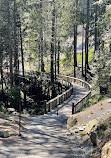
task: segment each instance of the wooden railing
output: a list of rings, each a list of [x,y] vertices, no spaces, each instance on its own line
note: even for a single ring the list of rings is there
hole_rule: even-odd
[[[81,108],[87,101],[91,96],[91,90],[92,88],[90,84],[85,81],[82,80],[77,78],[66,76],[60,75],[62,76],[58,76],[61,77],[63,80],[63,78],[67,78],[67,82],[68,81],[72,84],[77,84],[85,88],[88,92],[84,97],[77,102],[75,104],[73,101],[72,106],[72,114],[74,114],[78,112],[78,110],[79,112]]]
[[[72,95],[73,91],[73,84],[77,84],[85,88],[88,92],[86,95],[75,104],[73,102],[72,107],[72,114],[76,113],[86,102],[91,96],[91,85],[88,83],[84,81],[83,80],[68,76],[60,75],[57,77],[59,78],[63,81],[61,82],[65,82],[65,84],[69,85],[69,89],[60,95],[59,95],[55,98],[47,102],[45,106],[45,113],[49,112],[54,109],[59,105],[69,98]]]
[[[49,101],[45,104],[45,113],[50,112],[54,109],[59,105],[61,104],[71,96],[73,92],[73,85],[69,82],[65,79],[67,78],[62,78],[64,79],[60,78],[62,82],[62,85],[66,85],[70,88],[64,92],[56,97]]]
[[[60,75],[58,75],[58,80],[59,78],[62,82],[62,85],[64,85],[64,84],[68,86],[69,88],[69,89],[56,97],[47,102],[45,100],[44,105],[44,113],[52,112],[50,111],[54,109],[57,107],[57,106],[61,104],[71,96],[73,92],[73,84],[77,84],[85,88],[88,92],[84,97],[77,102],[75,104],[73,101],[72,106],[72,114],[73,114],[79,111],[81,108],[91,96],[91,85],[88,83],[80,79],[68,76]],[[26,74],[28,74],[24,77],[32,77],[34,76],[30,76],[27,72]],[[45,73],[48,74],[49,76],[49,73]],[[8,76],[8,73],[7,74]]]

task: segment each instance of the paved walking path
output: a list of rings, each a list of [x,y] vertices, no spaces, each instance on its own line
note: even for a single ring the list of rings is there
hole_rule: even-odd
[[[72,102],[76,102],[86,94],[87,94],[86,88],[85,90],[84,88],[77,86],[79,85],[74,85],[74,92],[72,96],[66,101],[58,107],[59,111],[59,115],[57,117],[56,110],[46,115],[42,116],[30,116],[31,120],[26,126],[23,132],[22,133],[23,136],[21,140],[19,137],[18,141],[13,141],[10,146],[10,143],[6,144],[8,145],[0,144],[0,158],[72,158],[74,157],[74,153],[73,153],[62,135],[62,130],[63,124],[66,120],[69,115],[71,115],[72,106],[71,108]]]

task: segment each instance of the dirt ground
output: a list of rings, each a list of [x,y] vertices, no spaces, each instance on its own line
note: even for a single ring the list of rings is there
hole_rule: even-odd
[[[0,138],[0,146],[2,143],[6,143],[10,144],[18,140],[19,140],[19,135],[18,137],[19,133],[19,117],[20,116],[11,114],[9,115],[1,113],[0,113],[0,128],[1,132],[3,130],[9,131],[10,137],[6,138]],[[21,120],[21,127],[20,127],[22,131],[25,127],[25,125],[31,121],[28,116],[29,115],[22,115]]]
[[[86,109],[86,110],[79,113],[75,114],[75,118],[76,117],[78,118],[78,122],[76,126],[74,127],[76,128],[82,125],[85,125],[89,123],[89,121],[94,120],[92,119],[96,119],[98,122],[102,120],[103,119],[105,119],[111,115],[111,99],[107,99],[102,101],[101,101],[96,104],[95,104],[92,106]]]
[[[84,125],[88,124],[88,122],[94,119],[97,119],[99,121],[108,117],[111,115],[111,99],[106,99],[106,100],[99,102],[98,103],[94,105],[82,112],[75,114],[75,118],[76,116],[78,119],[78,123],[75,127],[75,128],[82,127],[80,126]],[[19,117],[14,115],[6,115],[2,113],[0,113],[0,130],[8,130],[10,134],[10,137],[6,138],[0,138],[0,144],[1,146],[5,144],[12,144],[20,140],[19,136],[18,138],[19,130],[19,125],[17,124],[19,124],[18,120],[19,122]],[[31,124],[29,123],[33,121],[27,116],[29,115],[23,115],[21,121],[22,126],[21,129],[24,129],[26,124]],[[83,140],[85,139],[81,140],[81,141],[85,141]]]

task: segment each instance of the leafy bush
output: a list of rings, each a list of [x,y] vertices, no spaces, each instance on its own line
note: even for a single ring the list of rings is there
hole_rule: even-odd
[[[19,102],[19,88],[15,86],[11,87],[10,90],[9,88],[7,93],[8,99],[8,100],[10,103],[10,107],[12,107],[16,109],[17,110],[18,110]]]
[[[0,102],[0,112],[6,113],[7,111],[7,110],[3,104],[3,102]]]

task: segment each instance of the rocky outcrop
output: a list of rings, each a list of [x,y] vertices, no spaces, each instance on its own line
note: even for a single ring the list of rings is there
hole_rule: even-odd
[[[90,139],[93,145],[97,147],[96,150],[97,148],[97,153],[95,153],[93,157],[95,158],[96,154],[100,154],[100,156],[98,157],[105,158],[111,158],[111,117],[110,117],[105,120],[98,123],[100,124],[98,124],[93,128],[92,129],[90,133]]]
[[[84,131],[85,133],[89,134],[91,132],[92,128],[94,128],[98,123],[96,119],[93,119],[95,120],[90,121],[86,127]]]
[[[102,149],[101,158],[111,158],[111,141],[107,143],[106,143]]]
[[[77,124],[77,118],[74,116],[70,116],[67,121],[67,129],[69,130],[70,129]]]

